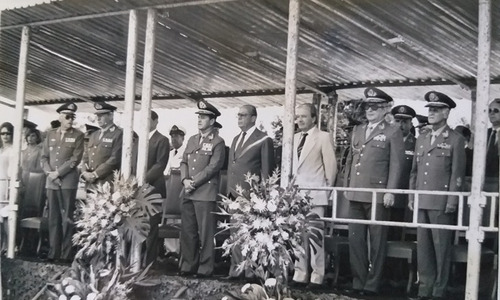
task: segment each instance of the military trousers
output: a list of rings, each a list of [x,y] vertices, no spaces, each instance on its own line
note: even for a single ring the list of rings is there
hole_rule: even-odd
[[[211,275],[213,272],[215,259],[215,244],[214,240],[215,232],[215,219],[216,201],[201,201],[184,198],[181,205],[181,225],[180,248],[181,252],[180,265],[181,272],[190,273],[196,273],[202,275]]]
[[[383,268],[386,256],[388,228],[386,226],[358,224],[348,224],[349,238],[350,262],[353,278],[353,289],[378,292],[383,273]],[[349,218],[356,219],[371,220],[371,203],[352,201],[351,199],[349,209]],[[376,203],[376,214],[375,219],[381,221],[388,220],[390,212],[382,203]]]
[[[57,190],[53,189],[47,189],[48,215],[49,243],[50,247],[48,255],[48,259],[62,259],[67,260],[72,259],[72,248],[73,250],[72,238],[74,231],[74,215],[77,188],[73,189],[61,189]]]

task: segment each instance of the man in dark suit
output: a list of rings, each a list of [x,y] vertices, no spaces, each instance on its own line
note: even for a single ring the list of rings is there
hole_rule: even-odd
[[[292,172],[296,178],[295,183],[301,187],[329,187],[334,185],[337,169],[335,153],[331,136],[328,132],[323,132],[317,127],[318,117],[317,111],[314,105],[310,104],[303,104],[296,109],[297,123],[299,131],[294,136],[294,143],[292,163]],[[317,229],[315,233],[320,234],[319,242],[313,242],[309,235],[304,235],[304,239],[303,246],[305,251],[304,255],[299,255],[295,261],[293,281],[300,284],[308,284],[309,288],[317,288],[321,286],[323,282],[325,273],[324,224],[318,221],[312,221]],[[311,212],[316,214],[320,217],[325,217],[325,209],[328,204],[330,193],[323,191],[310,191],[308,195],[312,198],[311,203]]]
[[[121,162],[122,144],[122,138],[123,134],[122,129],[117,126],[113,123],[113,114],[116,109],[116,107],[104,102],[96,102],[94,106],[98,124],[100,129],[90,134],[89,139],[87,152],[83,159],[83,171],[81,176],[86,182],[88,188],[95,184],[103,184],[106,182],[112,183],[114,179],[114,171],[119,170]]]
[[[198,125],[199,133],[189,138],[181,163],[181,178],[184,188],[184,194],[181,206],[181,235],[180,242],[181,246],[180,275],[194,275],[201,277],[208,277],[213,273],[214,265],[214,239],[216,224],[215,225],[216,198],[219,191],[220,170],[223,166],[225,158],[225,142],[218,134],[217,127],[222,127],[215,120],[221,114],[214,106],[204,100],[199,100],[198,105]]]
[[[498,192],[499,188],[498,186],[499,178],[499,162],[498,133],[500,129],[500,98],[495,98],[489,105],[488,116],[491,123],[492,127],[488,129],[487,134],[488,137],[487,142],[486,165],[485,174],[485,179],[484,190],[491,192]]]
[[[44,171],[47,175],[46,184],[49,214],[49,237],[50,249],[48,255],[48,260],[56,260],[61,259],[65,261],[71,260],[72,256],[73,216],[75,205],[76,195],[79,179],[77,168],[82,158],[84,150],[84,134],[80,130],[73,128],[73,123],[77,106],[73,102],[69,102],[59,107],[57,110],[61,124],[59,128],[48,130],[44,144],[41,159],[41,163]]]
[[[229,151],[228,178],[228,196],[233,199],[237,198],[236,186],[239,186],[248,191],[251,187],[245,180],[245,175],[248,173],[256,175],[262,180],[266,180],[272,172],[274,165],[274,151],[272,139],[263,132],[256,128],[257,109],[252,105],[243,105],[238,112],[238,126],[242,131],[234,138]],[[242,255],[240,249],[233,249],[231,256],[231,265],[229,273],[230,278],[238,278],[242,272],[237,270],[238,265],[243,261]],[[252,276],[248,271],[247,277]]]
[[[399,128],[386,122],[384,118],[388,108],[388,103],[392,102],[392,98],[384,92],[376,88],[369,87],[364,92],[365,98],[362,104],[365,110],[368,124],[356,125],[353,130],[350,154],[346,163],[348,170],[345,175],[344,184],[349,187],[368,188],[379,188],[396,189],[401,187],[401,180],[404,162],[404,145],[402,132]],[[381,280],[386,253],[387,227],[383,226],[358,224],[349,224],[349,240],[351,269],[353,276],[353,290],[357,293],[369,295],[378,293]],[[370,220],[372,212],[372,194],[368,192],[346,192],[345,197],[350,201],[349,212],[349,218]],[[394,205],[395,197],[392,193],[377,193],[376,200],[376,220],[389,220],[389,208]],[[368,251],[367,234],[368,229],[370,238],[370,251]]]
[[[149,142],[147,162],[147,170],[145,178],[146,182],[154,187],[156,192],[160,194],[165,200],[166,196],[166,186],[163,174],[169,159],[169,154],[170,148],[169,139],[157,130],[158,120],[158,115],[155,111],[151,111]],[[159,248],[158,237],[158,228],[160,221],[161,223],[162,212],[150,217],[150,231],[146,243],[146,265],[154,261],[157,257]]]
[[[465,139],[447,125],[447,120],[451,109],[457,106],[447,95],[433,91],[425,94],[425,100],[430,102],[425,106],[429,107],[429,123],[432,127],[432,131],[426,134],[421,134],[417,140],[410,181],[410,188],[418,190],[447,191],[461,191],[464,183],[465,167]],[[419,278],[420,284],[418,294],[420,298],[444,299],[449,276],[451,262],[450,258],[453,232],[449,230],[417,228],[417,255]],[[442,195],[423,194],[419,195],[419,207],[414,207],[413,195],[410,196],[409,209],[418,209],[418,222],[434,224],[452,224],[458,204],[458,197]]]

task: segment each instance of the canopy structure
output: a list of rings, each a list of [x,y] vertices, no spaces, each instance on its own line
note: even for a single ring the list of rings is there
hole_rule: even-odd
[[[93,100],[108,100],[123,106],[127,121],[124,127],[122,173],[130,174],[132,124],[135,104],[140,104],[139,145],[137,176],[140,184],[144,181],[145,163],[148,148],[149,118],[152,101],[163,108],[192,107],[198,98],[213,98],[221,108],[238,106],[250,99],[255,106],[283,105],[285,113],[283,138],[282,185],[290,179],[292,159],[294,107],[297,101],[308,101],[301,94],[329,94],[341,100],[361,98],[361,88],[368,86],[382,87],[395,98],[420,99],[431,87],[454,97],[475,100],[474,168],[470,196],[470,221],[467,232],[468,252],[466,299],[477,298],[481,243],[485,228],[480,227],[482,208],[486,202],[482,189],[484,178],[487,114],[487,101],[500,96],[500,20],[500,0],[422,0],[388,1],[350,0],[337,1],[317,0],[263,0],[247,1],[225,0],[96,0],[31,1],[25,0],[18,6],[2,11],[0,27],[0,101],[5,103],[15,99],[17,127],[22,127],[24,105],[44,106],[68,101],[87,102],[82,108],[90,108]],[[9,234],[9,258],[14,255],[17,181],[11,180],[9,223],[13,229]],[[21,150],[21,132],[14,131],[14,149]],[[135,244],[134,262],[139,262],[140,245]],[[273,96],[285,94],[285,102]],[[14,179],[19,170],[13,170],[10,177]],[[19,156],[13,159],[18,167]]]
[[[193,105],[190,100],[204,97],[230,98],[221,107],[232,107],[241,102],[243,96],[284,94],[288,19],[288,0],[235,1],[221,0],[187,1],[159,0],[67,0],[63,1],[34,1],[42,4],[3,11],[1,15],[0,48],[0,98],[15,99],[17,67],[22,25],[30,25],[32,30],[28,63],[25,105],[35,105],[57,103],[70,99],[87,100],[124,100],[129,10],[138,9],[138,28],[137,91],[141,91],[141,84],[147,8],[157,8],[156,49],[153,82],[153,99],[163,108],[179,108]],[[340,99],[361,98],[362,92],[352,88],[368,86],[413,86],[405,89],[392,88],[388,91],[396,98],[421,99],[429,88],[421,85],[446,85],[437,88],[453,97],[470,99],[470,89],[475,87],[477,64],[477,40],[478,8],[477,1],[463,0],[441,0],[377,1],[355,0],[337,1],[316,0],[303,2],[301,13],[297,73],[297,93],[328,92],[336,89]],[[491,62],[500,61],[500,0],[492,2],[492,31]],[[257,106],[276,105],[278,101],[272,97],[254,97]],[[500,64],[491,64],[491,83],[500,83]],[[492,95],[500,95],[500,87],[492,85]]]

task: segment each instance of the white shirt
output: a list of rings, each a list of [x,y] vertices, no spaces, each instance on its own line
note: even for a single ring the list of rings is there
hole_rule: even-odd
[[[255,131],[256,127],[255,125],[254,125],[246,131],[245,139],[242,144],[243,146],[244,141],[247,140],[248,140],[249,136]],[[243,132],[244,131],[240,132],[236,145],[237,148],[239,144],[240,146],[240,142],[243,137]]]
[[[177,150],[177,154],[175,154],[175,148],[171,150],[170,150],[168,163],[164,172],[165,175],[169,175],[171,173],[171,169],[178,169],[180,168],[180,164],[185,150],[185,146],[184,144],[179,148]]]

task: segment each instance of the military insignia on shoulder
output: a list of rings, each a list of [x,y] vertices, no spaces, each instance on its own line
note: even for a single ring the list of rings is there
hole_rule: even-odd
[[[443,136],[444,138],[448,138],[449,136],[449,131],[447,130],[443,132]]]
[[[436,146],[440,149],[451,149],[451,145],[446,143],[442,143],[440,144],[439,144]]]
[[[113,126],[110,128],[110,132],[114,132],[116,128],[117,127]]]
[[[367,95],[371,97],[372,97],[376,96],[376,92],[372,89],[371,89],[367,91]]]
[[[386,135],[380,134],[376,136],[372,139],[374,140],[384,142],[386,141]]]
[[[379,126],[379,127],[382,131],[385,127],[385,124],[384,123],[380,123]]]

